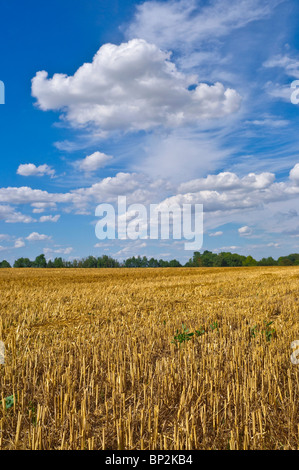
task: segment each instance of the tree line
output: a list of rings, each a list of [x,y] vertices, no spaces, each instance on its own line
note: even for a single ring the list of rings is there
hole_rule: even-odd
[[[198,252],[194,252],[193,256],[187,263],[182,264],[175,259],[168,261],[162,259],[158,260],[153,257],[149,259],[145,256],[130,257],[122,262],[118,261],[107,255],[99,257],[90,256],[77,260],[67,261],[59,257],[47,261],[44,254],[37,256],[34,261],[23,257],[16,260],[13,265],[14,268],[29,268],[33,267],[38,268],[118,268],[122,267],[127,268],[140,268],[179,267],[230,267],[253,266],[292,266],[299,265],[299,254],[292,254],[280,257],[276,261],[272,257],[264,258],[258,261],[251,256],[245,256],[229,252],[222,252],[218,254],[206,250],[202,253]],[[3,260],[0,264],[0,268],[11,268],[10,262]]]
[[[265,258],[265,257],[260,260],[256,260],[251,256],[245,256],[229,252],[222,252],[218,254],[209,251],[205,251],[201,254],[200,252],[194,252],[193,257],[184,265],[187,267],[230,267],[253,266],[290,266],[299,265],[299,254],[292,254],[280,257],[276,260],[271,257]]]

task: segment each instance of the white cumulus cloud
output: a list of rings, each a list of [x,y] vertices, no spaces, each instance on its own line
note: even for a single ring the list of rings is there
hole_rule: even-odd
[[[17,211],[12,207],[9,205],[0,205],[0,220],[4,220],[7,223],[28,223],[35,222],[35,220],[31,217],[21,213]]]
[[[248,236],[252,234],[252,229],[248,226],[244,226],[238,229],[238,231],[240,236]]]
[[[27,164],[20,164],[17,170],[17,174],[24,176],[41,176],[48,175],[52,177],[55,175],[55,170],[46,164],[45,164],[38,166],[34,165],[36,164],[29,163]]]
[[[19,239],[16,239],[14,244],[14,248],[21,248],[25,246],[25,243],[23,239],[21,238],[17,238]]]
[[[133,39],[119,45],[105,44],[98,50],[91,63],[84,63],[73,76],[57,73],[50,79],[46,71],[39,71],[32,80],[32,95],[36,98],[39,109],[61,111],[64,118],[75,128],[92,127],[98,131],[109,131],[118,130],[129,131],[148,130],[160,125],[170,128],[194,124],[203,119],[219,118],[238,111],[242,99],[234,89],[226,88],[219,81],[213,85],[198,82],[196,76],[183,74],[177,70],[175,63],[170,60],[170,53],[164,51],[142,39]]]
[[[112,158],[112,156],[107,155],[98,151],[97,151],[81,160],[76,160],[75,165],[78,169],[87,173],[95,172],[97,170],[105,166]]]
[[[47,235],[43,234],[39,234],[38,232],[33,232],[25,238],[27,239],[25,240],[32,241],[40,241],[51,240],[51,237]]]
[[[39,221],[43,223],[46,222],[52,222],[56,223],[60,218],[60,215],[58,214],[54,216],[49,215],[45,216],[41,216],[39,220]]]
[[[297,163],[290,172],[290,178],[295,184],[299,184],[299,163]]]
[[[207,177],[189,181],[180,185],[179,191],[184,192],[194,192],[202,190],[229,190],[244,189],[248,188],[253,189],[264,189],[270,186],[275,181],[275,174],[266,172],[259,174],[251,173],[240,179],[235,173],[229,172],[222,172],[215,175],[208,175]]]

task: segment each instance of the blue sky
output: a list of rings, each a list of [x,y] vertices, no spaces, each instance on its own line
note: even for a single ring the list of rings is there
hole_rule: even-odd
[[[10,0],[1,4],[0,79],[5,85],[5,104],[0,106],[0,148],[1,162],[0,185],[0,259],[13,260],[22,256],[33,258],[43,252],[48,259],[58,256],[69,259],[108,254],[121,260],[133,255],[144,255],[167,259],[176,258],[184,262],[192,256],[192,252],[184,250],[184,240],[98,240],[95,235],[95,209],[99,203],[116,204],[118,196],[126,196],[129,204],[199,203],[204,205],[204,241],[202,250],[231,251],[260,258],[299,252],[299,144],[298,140],[299,106],[291,101],[292,82],[299,79],[299,35],[297,31],[299,5],[295,0],[127,1],[57,1],[47,2]]]

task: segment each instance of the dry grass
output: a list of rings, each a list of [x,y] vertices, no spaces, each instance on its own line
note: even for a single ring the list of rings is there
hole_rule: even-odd
[[[275,268],[152,269],[86,270],[0,270],[0,338],[6,345],[6,364],[0,366],[0,449],[157,449],[161,450],[206,449],[299,449],[299,367],[290,363],[291,342],[299,338],[299,267]],[[177,347],[172,341],[177,329],[182,330],[182,322],[192,331],[203,326],[209,331]],[[262,334],[253,337],[249,330],[255,325],[264,326],[264,321],[272,321],[277,335],[268,342]],[[12,408],[6,410],[4,398],[14,394],[17,398]],[[220,329],[212,331],[208,326],[216,320]]]

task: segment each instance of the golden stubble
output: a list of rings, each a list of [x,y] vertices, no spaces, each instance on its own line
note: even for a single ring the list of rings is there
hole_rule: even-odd
[[[0,270],[0,338],[5,344],[5,364],[0,367],[0,449],[96,449],[179,450],[202,449],[299,449],[299,366],[291,363],[291,343],[299,338],[299,267],[255,268],[93,269],[20,269]],[[207,332],[177,346],[172,343],[177,330],[182,331],[182,323],[193,332],[203,327]],[[261,332],[254,337],[250,331],[256,325],[260,329],[271,320],[275,333],[269,342]],[[14,405],[6,410],[5,397],[15,395]],[[215,321],[219,326],[218,330],[209,328]]]

